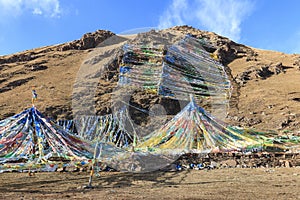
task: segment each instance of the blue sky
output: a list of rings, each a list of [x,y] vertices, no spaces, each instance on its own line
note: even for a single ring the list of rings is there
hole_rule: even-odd
[[[216,32],[218,34],[228,37],[234,41],[258,48],[280,51],[287,53],[300,53],[300,1],[296,0],[178,0],[127,0],[125,1],[115,0],[6,0],[0,0],[0,56],[38,47],[56,44],[78,39],[85,33],[94,31],[98,29],[104,29],[119,33],[132,29],[147,27],[154,27],[165,28],[176,25],[187,24],[199,29]]]

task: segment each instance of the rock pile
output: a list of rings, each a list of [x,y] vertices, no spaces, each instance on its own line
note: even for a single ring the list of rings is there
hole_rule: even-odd
[[[300,166],[300,153],[271,153],[263,152],[265,153],[258,152],[260,153],[251,153],[247,154],[241,153],[211,153],[206,155],[198,154],[189,154],[183,155],[180,159],[175,162],[176,165],[180,165],[183,169],[187,169],[196,168],[199,166],[210,169],[217,168],[256,168],[261,167],[266,168],[273,167],[295,167]]]
[[[190,169],[199,170],[207,169],[208,170],[214,169],[229,168],[267,168],[290,167],[300,167],[300,153],[274,153],[260,152],[258,153],[250,153],[246,154],[242,153],[212,153],[204,155],[202,154],[186,154],[180,157],[177,161],[161,170],[165,171],[176,170],[178,171]],[[85,172],[83,171],[91,172],[91,165],[87,165],[81,168],[73,166],[62,167],[58,167],[55,171],[60,172]],[[116,172],[116,170],[103,163],[98,163],[95,167],[97,171],[101,171]]]

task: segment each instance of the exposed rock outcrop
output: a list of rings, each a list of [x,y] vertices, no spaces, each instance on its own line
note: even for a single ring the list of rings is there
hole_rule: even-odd
[[[257,66],[253,66],[251,67],[247,70],[239,74],[235,77],[236,82],[240,85],[242,86],[246,84],[249,80],[258,79],[265,79],[273,75],[278,75],[276,74],[284,73],[286,67],[283,66],[281,62],[273,64],[267,65],[258,66],[262,64],[260,64]]]
[[[87,33],[83,35],[81,39],[70,42],[63,45],[58,48],[61,51],[72,50],[70,49],[79,50],[84,50],[97,47],[97,45],[98,45],[106,39],[114,35],[116,35],[115,34],[109,31],[103,30],[98,30],[95,32],[91,33]]]

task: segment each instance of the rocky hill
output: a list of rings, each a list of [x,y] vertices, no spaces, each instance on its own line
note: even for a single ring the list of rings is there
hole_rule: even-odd
[[[212,44],[205,49],[214,54],[225,67],[232,84],[232,93],[225,121],[233,125],[255,128],[261,130],[276,130],[282,133],[291,132],[299,135],[300,125],[300,54],[286,54],[279,52],[257,49],[233,42],[229,39],[210,32],[203,31],[187,26],[178,26],[160,31],[152,31],[134,36],[118,36],[109,31],[99,30],[93,33],[86,33],[81,39],[63,44],[38,48],[10,55],[0,56],[0,118],[3,119],[31,106],[31,91],[34,87],[38,94],[37,108],[53,119],[64,118],[71,119],[77,111],[76,104],[83,108],[90,108],[89,102],[93,102],[93,112],[99,115],[111,113],[113,104],[113,92],[117,86],[118,76],[118,67],[120,63],[120,47],[129,41],[138,43],[142,39],[154,44],[158,41],[169,39],[163,42],[174,42],[184,35],[190,34],[195,37],[204,39]],[[129,102],[147,111],[153,104],[161,104],[174,111],[174,115],[178,110],[174,109],[174,102],[163,99],[154,93],[146,93],[142,91],[136,91]],[[137,112],[132,113],[141,124],[147,116]],[[101,69],[101,64],[105,61],[110,64]],[[88,76],[90,81],[85,81]]]

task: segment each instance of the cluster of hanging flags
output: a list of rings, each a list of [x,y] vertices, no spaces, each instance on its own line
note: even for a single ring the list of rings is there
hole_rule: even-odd
[[[192,99],[191,102],[179,113],[172,119],[162,127],[145,137],[143,142],[139,143],[137,147],[140,148],[147,148],[148,151],[171,152],[175,150],[198,153],[209,152],[226,152],[235,151],[248,152],[253,150],[266,151],[264,150],[283,151],[297,146],[299,147],[300,138],[295,136],[288,138],[278,137],[275,132],[264,133],[251,130],[244,129],[237,127],[232,127],[221,121],[213,117],[202,108],[197,105]]]
[[[0,121],[0,171],[24,171],[28,170],[55,171],[58,167],[75,166],[89,166],[95,159],[108,165],[122,170],[153,169],[169,164],[178,156],[187,153],[229,152],[234,151],[248,152],[253,150],[268,151],[300,151],[300,138],[295,136],[281,137],[272,132],[266,133],[230,126],[212,116],[196,103],[198,98],[208,98],[213,96],[220,100],[225,105],[230,95],[230,83],[221,64],[217,63],[201,46],[201,42],[190,36],[188,36],[181,41],[171,46],[165,51],[163,46],[142,46],[126,44],[123,48],[124,52],[123,61],[120,67],[119,85],[126,87],[137,86],[171,98],[182,99],[190,98],[190,102],[185,108],[159,129],[142,138],[138,138],[136,132],[125,130],[125,120],[130,120],[127,109],[122,109],[117,113],[104,116],[83,116],[73,120],[55,122],[44,117],[34,106],[16,115]]]
[[[16,115],[3,120],[0,123],[0,170],[4,170],[8,169],[15,170],[19,170],[31,168],[42,168],[51,166],[56,167],[53,163],[63,163],[64,160],[72,161],[79,160],[82,164],[89,159],[93,158],[92,152],[94,148],[92,144],[77,137],[71,133],[58,126],[53,121],[46,119],[34,106]],[[58,157],[60,162],[54,162]]]
[[[124,128],[125,121],[129,118],[129,114],[125,109],[121,109],[120,111],[114,114],[110,114],[102,116],[77,116],[77,118],[73,120],[59,120],[57,123],[58,126],[62,126],[65,130],[70,132],[75,135],[86,140],[95,142],[99,141],[107,143],[119,147],[129,147],[133,140],[133,136]]]
[[[147,46],[132,44],[126,44],[123,48],[124,54],[120,68],[119,83],[117,83],[121,86],[136,87],[152,91],[160,95],[181,100],[189,100],[189,95],[193,94],[197,102],[204,99],[211,104],[228,104],[231,86],[223,65],[216,61],[213,55],[204,50],[202,41],[188,35],[178,42],[168,47],[164,47],[163,45]]]

